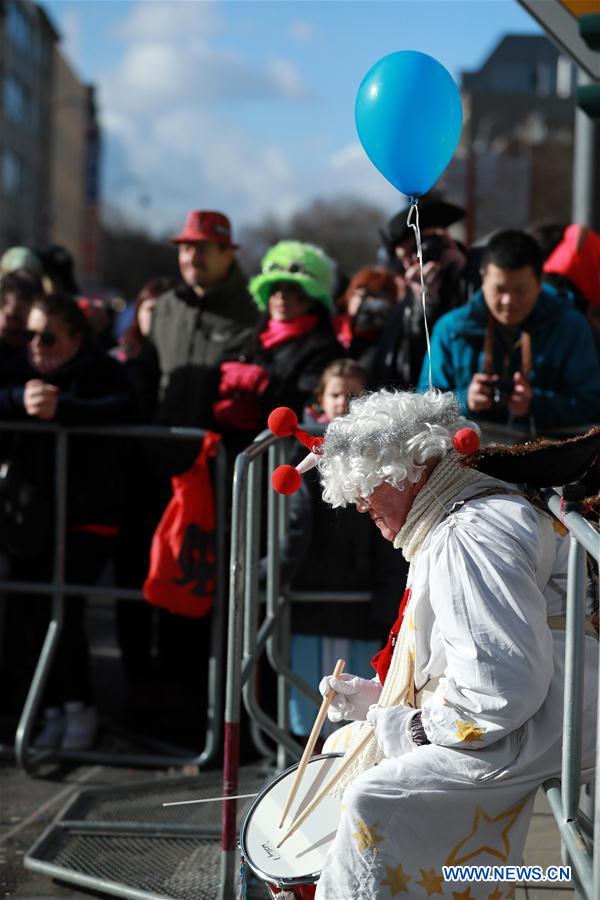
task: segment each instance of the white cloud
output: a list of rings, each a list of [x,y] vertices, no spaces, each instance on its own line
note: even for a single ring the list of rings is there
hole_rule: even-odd
[[[127,41],[121,61],[101,80],[100,95],[107,161],[106,195],[109,201],[123,206],[134,217],[140,217],[139,196],[151,196],[150,210],[156,213],[155,232],[177,226],[186,210],[195,205],[219,207],[250,220],[266,210],[274,193],[279,198],[279,212],[291,205],[295,182],[292,168],[282,147],[272,138],[258,143],[235,121],[235,109],[251,101],[283,100],[287,103],[303,101],[309,94],[294,66],[285,59],[271,59],[258,66],[232,50],[221,50],[211,38],[219,26],[209,3],[138,3],[119,29],[119,36]]]
[[[314,40],[316,36],[315,28],[308,22],[304,20],[295,20],[291,22],[289,30],[290,37],[297,42],[306,42]]]
[[[308,92],[297,69],[289,61],[281,59],[271,59],[268,64],[268,69],[273,79],[275,84],[284,96],[290,99],[302,99],[308,97]]]
[[[334,169],[338,170],[342,170],[353,166],[357,163],[361,163],[365,157],[365,152],[360,144],[357,142],[345,146],[331,154],[328,160],[329,165]]]
[[[190,2],[182,0],[139,0],[127,19],[119,23],[115,31],[115,36],[127,41],[146,42],[162,41],[172,39],[180,39],[184,34],[196,41],[206,38],[218,32],[222,26],[217,10],[217,4],[211,0],[203,0],[203,2]]]
[[[106,164],[105,198],[158,235],[179,228],[188,208],[219,208],[232,216],[236,230],[241,224],[255,222],[268,212],[284,217],[316,196],[329,197],[353,192],[388,207],[396,207],[398,195],[370,165],[358,143],[332,150],[332,135],[320,134],[319,118],[315,116],[301,146],[286,143],[286,135],[278,130],[276,106],[259,141],[242,123],[237,111],[246,112],[248,102],[284,101],[287,106],[313,99],[296,68],[287,59],[275,58],[257,64],[231,49],[223,49],[216,37],[219,27],[214,4],[138,2],[118,31],[125,43],[122,58],[99,82]],[[150,197],[149,206],[141,200]]]

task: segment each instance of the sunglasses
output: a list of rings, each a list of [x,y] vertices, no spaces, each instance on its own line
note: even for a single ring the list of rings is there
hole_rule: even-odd
[[[274,272],[280,271],[284,273],[297,274],[303,274],[314,279],[317,277],[302,264],[297,262],[291,262],[288,266],[283,266],[276,262],[270,262],[262,267],[263,274],[268,274]]]
[[[37,338],[39,338],[41,345],[48,348],[53,347],[58,339],[55,334],[51,332],[40,332],[29,329],[25,331],[25,338],[28,343],[32,343]]]

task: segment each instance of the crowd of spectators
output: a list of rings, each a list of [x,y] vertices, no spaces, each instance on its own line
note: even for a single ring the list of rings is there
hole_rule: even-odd
[[[600,421],[600,366],[598,346],[600,298],[600,235],[575,225],[492,234],[481,254],[452,237],[448,229],[465,216],[454,204],[426,199],[420,203],[424,299],[415,237],[404,209],[390,220],[374,265],[346,274],[348,287],[340,296],[333,296],[335,264],[321,248],[293,240],[280,241],[262,258],[261,271],[249,280],[240,267],[228,217],[215,211],[191,211],[173,243],[178,247],[180,283],[157,276],[139,288],[130,328],[116,340],[101,304],[81,298],[68,252],[57,246],[40,255],[25,247],[9,248],[0,259],[0,419],[4,422],[95,426],[138,423],[196,427],[220,432],[230,460],[261,431],[272,408],[283,404],[315,424],[345,413],[350,395],[381,387],[454,390],[468,417],[529,435],[571,433]],[[142,443],[79,435],[69,445],[65,570],[67,583],[93,583],[111,559],[119,587],[140,588],[146,575],[151,536],[170,497],[170,478],[190,468],[199,448],[182,443]],[[343,615],[324,606],[294,622],[293,654],[304,673],[329,671],[333,639],[351,640],[357,672],[402,592],[403,565],[367,535],[355,510],[346,510],[344,520],[321,505],[311,475],[293,501],[289,533],[282,546],[283,578],[300,587],[372,589],[371,608],[349,610]],[[0,550],[3,572],[13,579],[43,582],[51,576],[53,555],[52,509],[54,437],[31,430],[0,432]],[[156,642],[151,608],[120,600],[116,613],[118,639],[130,690],[142,695],[154,679],[187,697],[201,720],[206,705],[198,699],[208,657],[209,617],[188,620],[161,611]],[[69,596],[62,634],[44,700],[44,715],[37,746],[83,749],[94,741],[97,725],[84,623],[85,599]],[[48,618],[48,599],[33,603],[16,594],[4,607],[4,640],[0,659],[14,706],[22,701]],[[306,718],[298,704],[295,731],[306,733]],[[12,702],[0,697],[5,712]]]

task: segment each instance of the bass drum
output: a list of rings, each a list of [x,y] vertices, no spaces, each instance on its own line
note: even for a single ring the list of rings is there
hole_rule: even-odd
[[[294,820],[305,808],[343,760],[343,754],[320,754],[310,759],[298,787],[296,795],[282,828],[278,827],[287,798],[298,768],[297,764],[284,771],[263,790],[251,805],[243,821],[240,837],[240,846],[243,859],[256,876],[266,883],[273,898],[282,895],[281,900],[312,900],[326,854],[335,837],[340,817],[341,797],[326,796],[318,806],[280,849],[276,846]]]

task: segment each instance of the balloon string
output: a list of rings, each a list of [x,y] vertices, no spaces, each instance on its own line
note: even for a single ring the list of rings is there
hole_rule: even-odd
[[[432,369],[430,339],[426,310],[426,289],[424,281],[421,237],[419,223],[419,219],[418,202],[411,199],[411,203],[407,219],[407,225],[414,230],[416,240],[417,252],[420,269],[421,296],[426,339],[428,364],[429,390],[433,390],[432,379]],[[412,222],[413,211],[415,215],[415,223]]]

